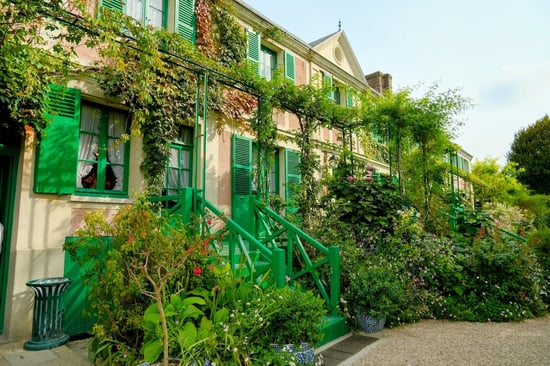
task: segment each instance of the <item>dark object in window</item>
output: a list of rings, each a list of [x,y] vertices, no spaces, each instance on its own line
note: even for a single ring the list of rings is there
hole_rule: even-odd
[[[81,178],[81,183],[84,188],[96,189],[97,185],[97,162],[92,165],[90,172]],[[116,187],[117,178],[110,164],[109,163],[106,167],[105,190],[112,190]],[[107,162],[110,163],[108,156],[107,158]],[[96,161],[97,159],[97,153],[96,155]]]

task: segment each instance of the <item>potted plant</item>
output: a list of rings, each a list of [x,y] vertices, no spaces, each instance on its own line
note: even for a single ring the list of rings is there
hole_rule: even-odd
[[[361,267],[358,271],[349,274],[349,284],[345,291],[344,296],[352,312],[352,317],[355,321],[359,329],[368,333],[372,333],[381,330],[385,323],[386,318],[398,312],[405,298],[405,290],[398,276],[389,268],[378,264]]]
[[[294,288],[288,287],[277,289],[271,293],[273,310],[270,316],[270,323],[267,329],[267,336],[270,341],[273,348],[276,352],[282,352],[290,354],[298,364],[312,364],[314,361],[314,345],[321,341],[323,335],[321,329],[323,320],[327,313],[323,299],[309,291],[296,286]]]

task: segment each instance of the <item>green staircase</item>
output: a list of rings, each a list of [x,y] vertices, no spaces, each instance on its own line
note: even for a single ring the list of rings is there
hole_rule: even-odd
[[[350,329],[344,318],[338,315],[338,304],[340,300],[340,271],[339,248],[335,246],[327,247],[316,240],[262,203],[251,197],[249,203],[250,221],[250,233],[232,219],[226,217],[219,209],[205,199],[199,191],[187,187],[180,195],[150,198],[152,201],[161,202],[169,214],[181,214],[185,219],[190,221],[192,217],[200,219],[202,234],[219,238],[212,246],[223,258],[227,258],[233,271],[243,276],[254,278],[262,277],[268,272],[272,284],[282,287],[297,280],[304,280],[313,283],[329,309],[329,315],[324,323],[324,338],[321,343],[322,345],[349,333]]]

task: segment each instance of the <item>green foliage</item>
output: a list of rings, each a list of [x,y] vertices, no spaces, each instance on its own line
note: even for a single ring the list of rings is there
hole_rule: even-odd
[[[517,177],[518,171],[517,164],[509,163],[503,168],[499,166],[496,159],[487,158],[484,160],[474,163],[470,177],[473,184],[475,197],[483,209],[485,204],[492,202],[496,202],[509,204],[513,204],[517,197],[527,194],[527,188],[517,181]]]
[[[320,296],[316,295],[310,290],[306,290],[299,287],[292,288],[287,286],[280,289],[276,289],[271,292],[271,296],[274,300],[271,304],[272,315],[270,318],[269,339],[270,343],[285,344],[293,344],[298,345],[305,342],[315,345],[321,340],[323,335],[321,331],[322,319],[327,313],[324,301]]]
[[[474,240],[455,238],[454,242],[430,237],[426,237],[401,245],[396,252],[386,254],[408,276],[410,295],[413,299],[419,299],[429,307],[431,317],[473,321],[504,321],[522,319],[544,314],[547,308],[543,297],[547,290],[547,284],[544,280],[540,265],[525,243],[485,235],[486,231],[482,230]]]
[[[270,345],[281,338],[284,343],[292,342],[299,343],[303,338],[315,342],[320,341],[320,328],[312,324],[320,325],[322,316],[326,313],[323,300],[309,292],[288,288],[278,289],[260,286],[245,278],[237,278],[227,266],[214,268],[215,284],[210,290],[198,288],[183,294],[171,295],[165,309],[170,338],[170,355],[179,359],[181,364],[207,364],[208,362],[223,365],[261,365],[270,363],[276,365],[286,365],[285,361],[276,354]],[[162,347],[161,317],[156,306],[152,305],[144,313],[142,325],[145,332],[145,339],[142,351],[146,360],[153,362],[160,359]]]
[[[517,163],[521,170],[518,175],[518,180],[528,186],[537,193],[542,194],[550,194],[550,117],[547,115],[527,127],[522,129],[515,134],[508,156],[508,161]]]
[[[85,1],[68,1],[54,0],[46,2],[42,0],[28,0],[30,1],[2,2],[0,13],[3,20],[0,25],[0,88],[2,92],[0,99],[0,113],[3,117],[0,123],[0,135],[5,135],[6,130],[21,132],[25,125],[32,126],[39,134],[49,122],[45,116],[47,109],[47,94],[51,83],[65,85],[69,72],[76,68],[71,61],[74,54],[74,45],[81,40],[84,32],[75,28],[65,28],[62,23],[53,19],[50,15],[55,14],[60,19],[64,19],[64,8],[68,2],[77,11],[83,9]],[[48,47],[48,38],[46,34],[56,34],[56,44],[52,47]]]
[[[514,203],[521,209],[534,217],[533,221],[533,225],[538,228],[542,228],[547,226],[550,227],[550,195],[542,195],[538,194],[534,195],[523,194],[516,198]]]
[[[143,332],[141,328],[142,316],[153,298],[159,313],[163,313],[163,301],[169,294],[203,285],[210,286],[212,279],[209,272],[208,244],[212,238],[200,238],[191,227],[188,232],[179,217],[168,218],[162,215],[150,203],[139,199],[134,205],[125,206],[108,222],[102,212],[93,212],[86,216],[84,228],[78,230],[76,240],[67,243],[65,248],[84,271],[84,283],[90,288],[89,301],[93,312],[98,319],[93,331],[97,339],[95,353],[98,358],[109,358],[118,344],[124,344],[128,347],[138,349],[143,340]]]
[[[388,262],[377,258],[368,258],[358,270],[349,274],[349,284],[345,289],[343,296],[353,314],[367,313],[372,316],[378,318],[386,318],[391,319],[396,317],[400,310],[407,302],[407,294],[405,290],[405,284],[396,272],[396,268]]]
[[[543,268],[544,276],[547,286],[550,282],[550,227],[544,227],[534,232],[530,235],[528,239],[529,246],[533,249],[538,261]],[[546,303],[549,304],[550,302],[550,289],[547,288],[546,293],[542,293]]]
[[[347,169],[341,170],[333,177],[328,179],[328,193],[323,199],[323,206],[331,222],[339,222],[345,226],[345,231],[360,248],[372,250],[382,243],[384,239],[393,232],[394,220],[397,216],[398,211],[403,208],[403,201],[396,187],[388,176],[381,176],[379,183],[377,178],[373,177],[370,166],[361,176],[360,171],[356,171],[356,175],[345,176]]]

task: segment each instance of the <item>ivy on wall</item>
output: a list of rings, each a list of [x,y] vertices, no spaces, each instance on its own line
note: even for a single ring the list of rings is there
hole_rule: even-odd
[[[177,35],[164,30],[144,27],[129,16],[103,9],[99,18],[87,13],[85,1],[77,0],[28,0],[0,8],[13,23],[0,23],[0,66],[0,84],[6,91],[0,98],[0,111],[9,116],[7,127],[30,125],[40,132],[48,123],[44,117],[47,106],[45,98],[49,83],[65,84],[70,73],[88,72],[96,78],[98,84],[109,98],[127,106],[133,117],[133,133],[143,135],[145,157],[142,168],[151,188],[160,188],[170,142],[177,136],[180,127],[194,123],[196,108],[202,109],[207,101],[209,111],[217,112],[217,129],[221,130],[229,124],[236,128],[247,129],[255,136],[259,149],[260,174],[265,174],[268,152],[276,145],[277,131],[272,119],[273,109],[288,111],[297,116],[299,123],[294,140],[300,149],[302,186],[299,192],[300,212],[306,220],[314,209],[319,186],[315,178],[319,163],[313,136],[321,126],[354,132],[373,129],[386,132],[390,163],[396,164],[398,175],[404,170],[401,165],[406,144],[418,144],[422,149],[423,168],[441,149],[431,148],[430,142],[436,135],[439,147],[448,144],[452,133],[453,117],[468,106],[468,101],[455,93],[438,94],[433,91],[424,98],[413,99],[407,91],[380,96],[367,91],[355,91],[356,106],[338,106],[326,96],[331,92],[325,84],[314,81],[307,85],[295,85],[278,73],[269,81],[260,78],[253,67],[246,59],[247,38],[244,30],[233,17],[229,0],[196,0],[196,47]],[[84,68],[70,62],[76,46],[97,49],[101,58],[95,64]],[[54,47],[48,50],[42,46],[45,41],[38,30],[46,27],[57,32]],[[263,32],[269,37],[284,42],[285,33],[267,27]],[[208,100],[204,101],[202,76],[208,74]],[[426,190],[430,187],[429,172],[424,168],[422,186]],[[262,183],[267,193],[267,177]]]

